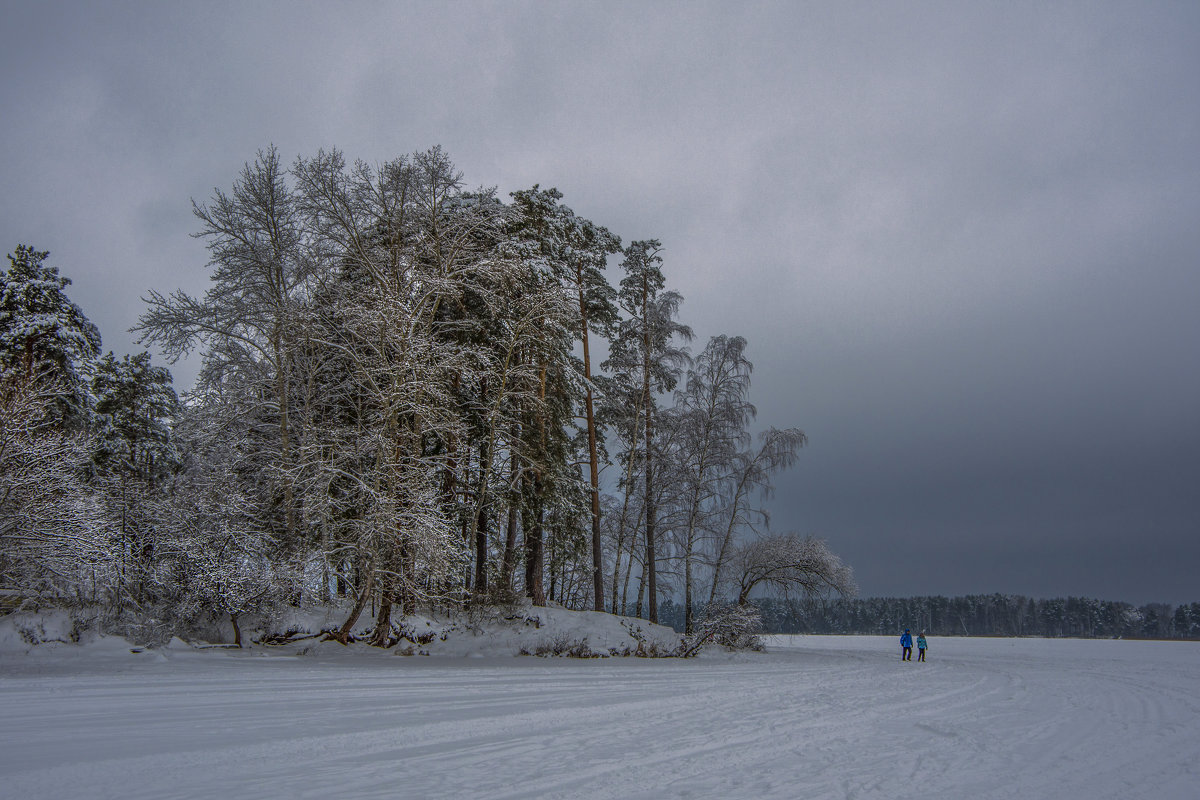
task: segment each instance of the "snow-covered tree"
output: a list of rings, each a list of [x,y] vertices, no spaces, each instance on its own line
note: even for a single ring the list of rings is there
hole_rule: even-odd
[[[729,605],[725,604],[709,604],[705,609],[705,613],[697,629],[690,633],[685,655],[690,655],[706,644],[713,643],[734,650],[752,650],[761,651],[764,647],[760,634],[763,628],[760,612],[756,607],[750,604]]]
[[[618,317],[614,291],[603,274],[609,255],[621,252],[620,239],[605,228],[575,215],[573,211],[560,203],[562,194],[555,189],[542,190],[535,186],[531,189],[513,193],[514,205],[521,218],[520,229],[535,242],[561,281],[573,289],[578,299],[578,318],[574,326],[582,348],[582,370],[590,484],[592,580],[592,591],[595,611],[604,609],[603,564],[599,475],[600,470],[599,437],[595,407],[590,338],[592,331],[607,337]]]
[[[716,336],[712,338],[688,371],[683,387],[676,392],[675,404],[665,417],[664,424],[674,428],[668,480],[674,484],[676,498],[673,519],[668,518],[666,527],[674,533],[684,566],[685,633],[693,633],[694,593],[698,569],[703,560],[705,546],[718,536],[725,492],[738,454],[748,445],[749,435],[747,427],[757,411],[748,399],[752,365],[745,355],[746,341],[743,337]]]
[[[55,596],[98,597],[110,588],[113,571],[107,517],[96,493],[84,483],[89,446],[88,429],[91,400],[88,381],[102,341],[98,330],[64,291],[71,282],[45,261],[49,254],[21,244],[9,256],[10,268],[0,274],[0,583],[34,592],[48,592]]]
[[[522,342],[513,354],[524,369],[523,388],[512,404],[511,447],[518,459],[520,513],[524,538],[525,592],[538,606],[546,603],[546,535],[549,531],[551,559],[585,534],[579,526],[587,503],[578,466],[589,458],[577,452],[576,424],[586,391],[581,369],[573,356],[578,310],[571,285],[565,284],[552,259],[545,255],[541,242],[528,236],[519,223],[510,245],[520,266],[520,276],[512,287],[508,300],[519,313],[506,315],[521,321]]]
[[[91,469],[93,482],[105,495],[119,541],[123,574],[130,575],[139,595],[150,567],[161,521],[156,513],[164,501],[169,479],[182,464],[182,456],[174,440],[172,426],[181,410],[166,368],[152,366],[148,352],[118,360],[111,352],[97,363],[92,381],[92,392],[94,400]]]
[[[756,498],[763,500],[769,499],[774,491],[772,478],[776,473],[793,465],[799,449],[807,442],[804,432],[797,428],[778,429],[771,427],[759,433],[757,447],[747,447],[737,452],[723,482],[721,507],[718,519],[720,526],[711,558],[711,584],[708,602],[714,604],[725,588],[725,566],[740,537],[753,537],[767,533],[769,516],[763,507],[754,503]]]
[[[36,596],[44,593],[56,598],[100,599],[112,585],[116,564],[110,545],[109,521],[100,498],[82,481],[89,454],[89,444],[85,432],[61,429],[51,410],[69,390],[49,377],[27,376],[20,365],[0,370],[0,584]]]
[[[200,391],[209,396],[222,390],[230,380],[246,389],[239,402],[256,401],[258,418],[273,427],[274,457],[261,463],[280,493],[277,502],[289,540],[296,544],[299,534],[293,482],[292,384],[303,302],[310,290],[315,261],[300,224],[296,197],[276,149],[272,146],[243,168],[229,195],[218,189],[209,204],[192,204],[202,229],[195,236],[204,239],[210,252],[211,287],[202,300],[178,290],[168,296],[152,290],[146,298],[148,309],[139,321],[140,342],[157,344],[173,360],[201,347],[204,359]]]
[[[852,596],[856,591],[851,570],[831,551],[823,540],[788,533],[767,535],[748,540],[738,545],[731,562],[738,589],[736,604],[743,605],[748,601],[750,593],[758,587],[771,588],[786,593],[798,593],[809,596],[833,592],[845,596]]]
[[[603,535],[610,531],[613,604],[625,599],[633,574],[645,583],[651,620],[657,615],[659,565],[681,564],[690,609],[698,568],[710,567],[715,575],[756,512],[749,500],[774,468],[747,447],[743,340],[720,339],[732,367],[701,362],[669,424],[663,424],[658,401],[677,386],[691,331],[676,320],[681,297],[666,290],[658,241],[635,242],[625,249],[621,287],[615,293],[601,270],[621,244],[615,235],[562,206],[560,192],[533,187],[504,204],[490,189],[469,190],[448,156],[437,147],[373,166],[324,150],[285,169],[273,147],[245,167],[230,192],[194,208],[210,252],[213,284],[203,299],[151,293],[138,330],[173,359],[198,348],[203,354],[202,375],[179,415],[188,461],[173,483],[172,510],[182,533],[169,550],[156,543],[152,574],[179,571],[192,594],[229,614],[301,599],[300,575],[319,563],[321,599],[353,593],[354,607],[335,636],[345,641],[368,603],[378,608],[372,642],[391,641],[393,605],[410,614],[417,602],[486,602],[514,595],[522,555],[525,593],[538,605],[552,600],[601,608],[605,600]],[[597,488],[607,440],[599,416],[609,421],[623,472],[621,502],[602,505]],[[96,464],[121,462],[117,419],[106,409],[96,417],[108,444]],[[611,337],[604,375],[592,375],[591,354],[593,335]],[[689,469],[663,479],[666,454]],[[269,593],[249,590],[255,580],[272,581]],[[645,529],[645,548],[635,553],[634,534]]]
[[[25,382],[36,382],[44,389],[52,387],[58,393],[53,402],[46,405],[46,410],[57,423],[82,427],[87,423],[88,384],[93,360],[98,356],[101,345],[101,334],[80,308],[67,297],[65,290],[72,281],[59,275],[58,269],[44,262],[50,253],[19,244],[14,253],[9,254],[10,269],[0,275],[0,368],[17,372]]]
[[[504,387],[506,377],[495,372],[498,341],[486,334],[516,273],[516,263],[496,250],[505,228],[504,208],[488,192],[464,193],[460,175],[439,147],[374,168],[358,163],[349,172],[339,152],[323,153],[295,164],[303,218],[324,261],[321,324],[309,331],[312,348],[330,352],[329,363],[338,365],[338,393],[348,404],[339,415],[344,424],[323,426],[310,443],[330,456],[310,463],[332,466],[338,451],[358,454],[355,469],[328,473],[329,481],[316,480],[344,498],[354,498],[351,550],[360,566],[359,602],[378,586],[383,594],[376,638],[386,638],[392,601],[400,600],[407,612],[416,599],[454,594],[464,553],[451,525],[465,490],[474,484],[461,475],[457,456],[484,447],[481,462],[490,465],[497,448],[474,439],[467,415],[486,416],[486,398]],[[471,521],[486,516],[487,469],[481,471]],[[477,580],[487,572],[485,559],[477,567]]]
[[[176,429],[187,455],[181,472],[173,480],[172,494],[162,513],[169,534],[158,539],[154,553],[154,568],[150,575],[155,596],[168,603],[174,616],[187,622],[211,613],[227,616],[233,625],[235,644],[242,644],[238,617],[251,612],[268,613],[297,594],[300,573],[271,529],[261,524],[261,507],[254,483],[242,472],[244,439],[250,427],[236,419],[227,419],[225,406],[200,404],[184,410]]]

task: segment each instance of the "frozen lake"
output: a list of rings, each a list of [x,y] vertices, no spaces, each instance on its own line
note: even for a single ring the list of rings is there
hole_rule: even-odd
[[[351,657],[262,656],[253,652],[176,650],[135,655],[118,646],[40,648],[33,655],[5,654],[0,667],[0,795],[7,798],[605,798],[1146,798],[1188,800],[1200,794],[1200,643],[933,638],[928,663],[901,663],[895,639],[868,637],[770,637],[770,653],[686,660],[455,659],[362,655]]]

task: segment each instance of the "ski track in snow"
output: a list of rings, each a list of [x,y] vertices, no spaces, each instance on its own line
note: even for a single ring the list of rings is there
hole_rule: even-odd
[[[773,637],[769,654],[678,660],[465,659],[280,657],[228,651],[170,651],[94,659],[43,652],[0,662],[0,796],[7,798],[497,798],[1089,798],[1195,799],[1200,791],[1200,645],[1189,643],[935,638],[928,663],[903,663],[891,637]]]

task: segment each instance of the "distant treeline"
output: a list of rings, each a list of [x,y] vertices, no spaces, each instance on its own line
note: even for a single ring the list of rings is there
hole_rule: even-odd
[[[839,599],[785,599],[761,598],[750,601],[758,608],[765,633],[894,635],[906,628],[936,636],[1009,636],[1111,638],[1200,639],[1200,602],[1176,606],[1154,603],[1138,607],[1128,603],[1075,597],[1043,600],[1014,595],[992,594],[950,598],[942,597]],[[660,622],[682,630],[682,609],[669,601],[660,606]]]

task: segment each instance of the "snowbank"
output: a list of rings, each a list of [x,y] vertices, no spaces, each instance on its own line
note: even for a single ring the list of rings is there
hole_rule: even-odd
[[[249,649],[264,654],[303,656],[334,656],[352,653],[464,658],[507,656],[561,656],[603,658],[630,656],[657,657],[679,654],[682,638],[671,628],[636,619],[589,611],[574,611],[552,606],[541,608],[526,604],[504,610],[489,608],[438,616],[413,615],[393,622],[393,637],[387,648],[372,647],[360,641],[345,645],[325,639],[323,632],[339,627],[346,613],[338,608],[293,609],[269,621],[242,620],[243,641]],[[186,643],[176,635],[168,642],[151,647],[119,636],[101,634],[97,614],[84,611],[53,610],[34,612],[19,612],[0,618],[0,653],[12,655],[74,645],[76,650],[140,653],[194,648],[205,649],[226,646],[229,639],[219,640],[220,632],[209,629],[209,636]],[[364,640],[370,635],[375,622],[367,618],[352,631],[354,639]]]
[[[95,638],[95,625],[89,622],[84,614],[63,609],[55,609],[39,612],[15,612],[0,618],[0,653],[28,652],[30,648],[45,643],[76,644],[88,642]]]

